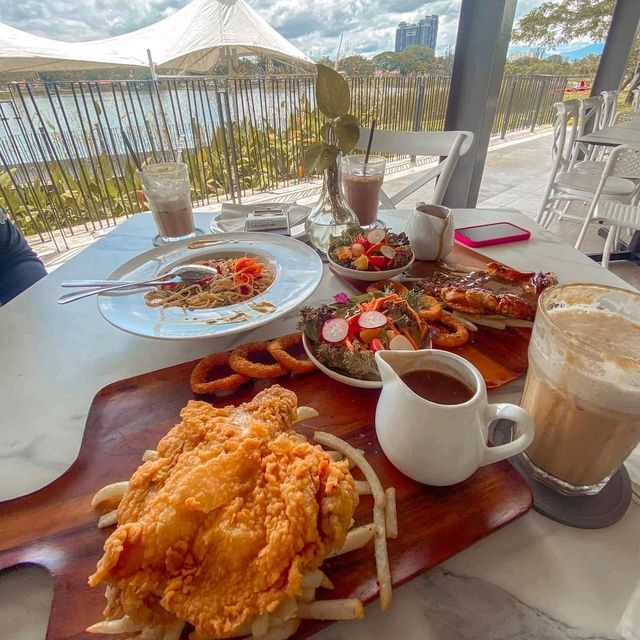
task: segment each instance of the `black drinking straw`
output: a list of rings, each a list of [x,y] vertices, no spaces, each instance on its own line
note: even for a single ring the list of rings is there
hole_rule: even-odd
[[[371,124],[370,133],[366,150],[365,155],[364,163],[367,165],[371,149],[373,138],[376,124],[376,120],[374,117]]]
[[[374,118],[371,123],[370,133],[364,159],[364,168],[363,173],[366,174],[366,166],[368,162],[370,154],[376,123],[376,119]]]
[[[127,136],[123,130],[121,130],[121,134],[125,145],[139,172],[142,172],[142,166],[139,158]]]

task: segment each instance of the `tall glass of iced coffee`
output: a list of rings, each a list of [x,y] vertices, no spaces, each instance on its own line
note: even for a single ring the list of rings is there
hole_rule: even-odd
[[[376,227],[379,202],[380,190],[383,183],[386,159],[380,156],[370,156],[365,163],[365,155],[348,155],[341,158],[341,167],[344,195],[349,205],[357,215],[359,222],[362,227],[371,229]]]
[[[145,166],[140,174],[142,184],[145,196],[151,208],[152,213],[159,232],[160,241],[164,243],[195,236],[195,231],[189,180],[187,165],[183,163],[159,163]]]
[[[534,418],[536,426],[535,440],[522,455],[522,463],[538,480],[566,495],[593,495],[602,489],[640,440],[640,294],[616,288],[597,285],[569,284],[552,287],[541,294],[529,349],[529,367],[521,406]]]

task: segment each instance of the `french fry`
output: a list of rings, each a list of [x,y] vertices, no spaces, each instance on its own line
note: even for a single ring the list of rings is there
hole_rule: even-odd
[[[266,635],[269,629],[269,613],[265,612],[256,617],[251,626],[251,634],[253,638],[260,638]]]
[[[155,626],[149,626],[144,628],[140,634],[136,636],[137,640],[164,640],[165,634],[171,631],[172,627],[168,628],[161,627]]]
[[[281,602],[278,606],[270,615],[270,622],[275,626],[293,619],[297,617],[297,608],[298,604],[294,598],[287,598]]]
[[[302,581],[302,588],[318,588],[321,584],[325,575],[319,568],[303,576]]]
[[[323,572],[323,578],[320,587],[330,590],[334,589],[334,586],[331,580]]]
[[[293,635],[297,630],[301,619],[295,618],[270,628],[266,635],[263,636],[261,640],[285,640]]]
[[[183,621],[177,621],[175,624],[166,629],[162,640],[179,640],[183,630],[186,623]]]
[[[534,324],[532,321],[522,319],[512,318],[506,318],[502,321],[506,324],[505,325],[509,327],[532,328]]]
[[[307,587],[302,589],[302,593],[298,598],[299,602],[306,603],[310,603],[315,599],[315,595],[316,589],[312,587]]]
[[[105,500],[116,497],[122,497],[127,490],[129,485],[128,480],[107,485],[98,491],[93,497],[91,502],[91,506],[94,507]]]
[[[98,523],[98,528],[105,528],[117,523],[117,508],[100,517]]]
[[[377,527],[375,524],[368,524],[352,530],[348,532],[345,542],[342,547],[326,556],[328,558],[339,556],[348,553],[364,546],[376,535]]]
[[[158,451],[156,450],[146,450],[143,454],[142,459],[144,462],[157,460],[159,456]]]
[[[102,634],[108,634],[113,635],[140,631],[143,629],[143,625],[135,622],[127,615],[119,619],[111,620],[104,620],[96,623],[86,628],[87,633]]]
[[[384,512],[385,495],[379,478],[364,456],[357,450],[346,442],[332,434],[321,432],[316,432],[313,439],[323,445],[342,452],[347,457],[352,460],[362,471],[371,488],[374,500],[373,521],[377,528],[374,538],[376,565],[380,597],[380,609],[385,612],[390,606],[392,598],[392,591],[390,570],[386,539],[385,510]]]
[[[306,406],[302,406],[297,408],[297,415],[295,421],[294,419],[294,424],[303,421],[311,419],[319,415],[318,411],[311,407]]]
[[[388,487],[385,492],[385,520],[387,535],[388,538],[396,539],[398,535],[397,513],[396,504],[396,491],[394,487]]]
[[[364,608],[361,600],[354,598],[350,599],[322,600],[309,603],[301,603],[298,607],[298,616],[303,619],[328,620],[348,620],[364,618]]]
[[[320,587],[327,589],[333,589],[334,585],[322,570],[318,569],[303,576],[302,581],[302,589],[310,587],[316,589]]]
[[[355,487],[358,495],[371,495],[371,488],[367,481],[355,481]]]
[[[456,311],[453,311],[452,314],[455,318],[461,322],[463,326],[464,326],[469,330],[475,332],[479,331],[477,325],[472,322],[468,319],[460,315],[460,313]]]
[[[454,312],[454,316],[460,320],[467,320],[472,322],[476,325],[486,326],[494,329],[504,330],[508,326],[504,323],[505,318],[498,319],[477,315],[473,315],[460,312]]]

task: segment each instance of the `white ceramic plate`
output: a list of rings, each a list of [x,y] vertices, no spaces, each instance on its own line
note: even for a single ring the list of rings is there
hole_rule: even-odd
[[[329,265],[334,272],[338,275],[349,279],[370,282],[374,282],[389,279],[402,273],[408,269],[414,262],[416,256],[412,256],[411,260],[403,267],[395,269],[378,271],[361,271],[344,267],[336,263],[328,256]]]
[[[254,206],[262,208],[273,207],[282,208],[289,213],[291,237],[301,239],[306,236],[306,232],[304,223],[311,208],[305,206],[294,204],[283,205],[282,203],[259,203]],[[244,232],[247,214],[245,211],[223,210],[210,222],[210,229],[212,233],[222,232],[229,233]],[[276,235],[272,233],[269,235]]]
[[[335,380],[343,383],[347,385],[359,388],[376,389],[382,388],[382,381],[373,381],[361,380],[347,376],[330,369],[316,359],[312,351],[305,335],[303,334],[302,339],[302,343],[308,357],[322,373]]]
[[[276,320],[308,298],[320,283],[323,271],[321,259],[313,249],[293,238],[267,233],[243,233],[198,237],[199,241],[210,239],[225,243],[197,249],[187,249],[190,239],[166,244],[143,253],[122,265],[108,277],[113,280],[147,280],[178,265],[191,263],[216,257],[237,257],[251,255],[272,266],[276,275],[273,284],[263,293],[242,303],[206,310],[185,310],[181,308],[153,308],[145,303],[144,294],[148,289],[125,294],[112,292],[98,296],[98,307],[104,318],[120,329],[137,335],[163,339],[195,339],[228,335],[247,331]],[[269,301],[277,307],[273,313],[261,313],[250,306],[261,301]],[[237,312],[244,313],[250,318],[241,322],[228,321]]]

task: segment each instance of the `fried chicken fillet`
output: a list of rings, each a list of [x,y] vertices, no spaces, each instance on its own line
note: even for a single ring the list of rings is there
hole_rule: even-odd
[[[320,447],[310,444],[292,430],[297,404],[296,394],[275,385],[257,394],[251,402],[235,407],[215,408],[206,402],[190,401],[181,413],[182,420],[158,444],[159,459],[143,463],[133,475],[118,510],[118,526],[105,542],[104,553],[88,583],[93,587],[104,581],[108,584],[107,619],[127,614],[137,622],[152,625],[166,625],[181,619],[192,623],[197,634],[226,636],[261,613],[273,611],[284,598],[301,594],[301,576],[318,567],[327,554],[343,545],[358,498],[347,462],[334,462]]]

